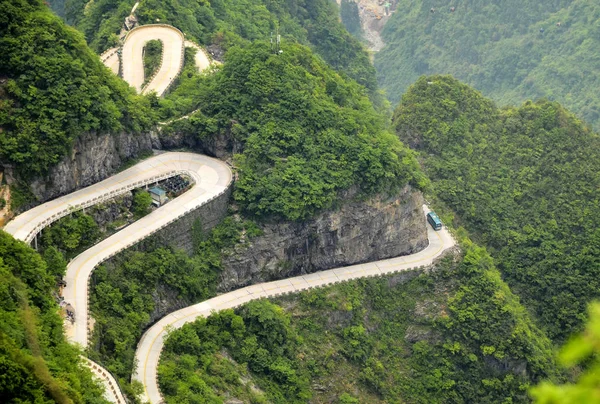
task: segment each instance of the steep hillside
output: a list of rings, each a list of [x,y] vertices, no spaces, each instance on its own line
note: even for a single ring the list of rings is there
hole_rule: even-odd
[[[558,104],[547,101],[528,102],[518,108],[499,109],[479,93],[449,76],[430,76],[419,79],[404,96],[394,115],[394,122],[399,138],[419,151],[423,168],[431,179],[436,195],[456,213],[455,220],[474,232],[482,243],[489,246],[500,270],[512,289],[537,316],[540,322],[555,341],[561,341],[581,327],[587,303],[592,299],[600,297],[600,233],[596,225],[600,212],[599,196],[600,182],[600,137]]]
[[[185,0],[173,1],[141,0],[135,14],[140,24],[149,24],[159,22],[173,25],[181,30],[191,39],[203,45],[214,45],[225,50],[235,45],[242,45],[254,40],[268,40],[278,29],[284,41],[290,40],[312,46],[314,50],[333,67],[344,72],[370,90],[374,99],[381,100],[376,93],[377,87],[374,69],[360,43],[347,32],[338,20],[338,13],[334,4],[328,0],[285,1],[243,0],[230,0],[206,1]],[[101,0],[90,3],[85,1],[73,0],[66,5],[67,21],[81,30],[92,47],[99,53],[115,44],[126,16],[130,13],[135,1],[111,0]]]
[[[450,3],[439,0],[420,2],[400,0],[397,9],[384,29],[383,36],[386,46],[376,57],[375,64],[378,71],[380,85],[386,90],[390,100],[395,104],[411,84],[422,74],[451,74],[476,88],[502,105],[520,103],[527,99],[547,98],[559,102],[595,127],[600,128],[600,98],[595,90],[600,84],[597,50],[600,46],[600,4],[584,0],[566,0],[544,1],[538,0],[491,2],[456,0]]]
[[[92,378],[91,372],[82,362],[79,349],[67,342],[64,336],[63,319],[59,314],[59,308],[54,298],[57,277],[64,274],[66,262],[52,261],[47,263],[34,251],[23,243],[15,240],[9,235],[0,231],[0,328],[0,396],[3,402],[12,403],[24,402],[47,403],[104,403],[102,396],[102,389]]]
[[[188,119],[176,121],[162,132],[183,132],[205,142],[223,137],[236,144],[235,164],[240,177],[236,183],[235,199],[248,214],[265,217],[277,217],[293,220],[304,219],[341,201],[340,192],[354,187],[364,194],[373,194],[383,190],[398,189],[408,183],[421,187],[427,182],[419,172],[411,152],[387,131],[385,118],[376,112],[363,87],[337,73],[306,47],[287,43],[282,54],[274,54],[267,42],[258,42],[244,49],[234,48],[228,54],[223,68],[211,75],[184,76],[180,85],[162,104],[166,110],[187,104],[188,109],[201,108]]]
[[[134,95],[132,90],[103,66],[99,59],[86,45],[81,35],[67,26],[47,8],[41,0],[1,1],[2,13],[0,17],[0,75],[0,162],[4,165],[13,165],[20,174],[27,176],[43,174],[69,152],[75,139],[86,133],[136,133],[148,127],[153,118],[147,101]]]
[[[430,273],[404,273],[381,279],[360,280],[276,300],[252,302],[235,311],[226,311],[187,325],[169,336],[159,370],[159,381],[167,402],[194,401],[216,403],[220,402],[291,403],[421,403],[527,402],[527,388],[530,383],[556,374],[550,342],[535,326],[516,298],[502,281],[490,257],[484,249],[463,240],[464,254],[447,257],[436,265]]]
[[[559,358],[562,365],[569,368],[573,368],[579,365],[585,365],[586,370],[578,375],[577,383],[558,385],[548,382],[544,382],[530,390],[530,395],[534,398],[536,403],[543,404],[568,404],[591,403],[596,402],[600,392],[600,375],[598,371],[600,367],[600,360],[598,354],[600,350],[600,303],[596,302],[589,306],[588,311],[589,319],[583,332],[573,337],[560,351]]]
[[[309,220],[351,201],[362,202],[378,193],[394,196],[387,211],[384,202],[376,199],[369,211],[379,213],[378,221],[371,224],[366,233],[353,237],[356,250],[351,259],[363,263],[376,249],[369,245],[379,237],[402,237],[384,233],[412,224],[402,235],[413,240],[402,247],[409,251],[415,245],[422,246],[423,222],[414,225],[422,200],[408,184],[424,188],[426,181],[418,169],[416,159],[386,128],[384,118],[374,110],[364,88],[338,73],[302,45],[286,44],[283,54],[273,54],[268,43],[258,42],[244,49],[236,47],[228,53],[223,67],[209,75],[184,75],[180,86],[161,103],[167,108],[189,99],[202,108],[187,119],[176,121],[162,131],[184,132],[201,142],[226,136],[236,146],[234,162],[238,175],[234,193],[235,209],[241,214],[242,220],[229,217],[209,235],[197,235],[196,256],[191,260],[182,254],[159,249],[153,252],[126,255],[109,270],[99,270],[93,278],[92,306],[98,321],[94,344],[99,353],[98,358],[120,377],[126,379],[129,375],[133,351],[142,331],[149,325],[151,312],[167,303],[153,300],[158,295],[168,295],[165,299],[180,306],[201,300],[215,293],[219,280],[232,289],[250,281],[250,276],[230,270],[228,279],[220,280],[225,265],[222,261],[223,252],[240,259],[245,254],[232,248],[244,248],[266,228],[270,236],[280,236],[277,246],[263,247],[272,255],[288,243],[284,256],[268,268],[258,262],[241,266],[250,271],[261,272],[264,277],[278,278],[316,269],[291,260],[299,251],[324,239],[318,259],[324,260],[337,241],[335,223],[309,227]],[[365,228],[368,216],[359,219],[359,212],[345,210],[345,214]],[[202,282],[187,277],[182,280],[175,276],[179,271],[202,274]],[[164,261],[152,270],[145,269],[147,262]],[[403,213],[399,223],[391,224],[398,210]],[[342,235],[349,243],[351,232]],[[380,251],[381,256],[389,257],[390,252]],[[337,261],[330,259],[326,265],[333,266]]]

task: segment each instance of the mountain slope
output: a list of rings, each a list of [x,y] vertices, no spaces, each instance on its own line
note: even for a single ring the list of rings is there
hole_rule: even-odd
[[[500,109],[476,91],[448,76],[430,76],[419,79],[404,96],[394,115],[396,131],[400,139],[419,151],[423,168],[432,181],[436,195],[456,213],[456,221],[475,233],[482,242],[489,247],[503,275],[513,290],[538,317],[541,323],[555,341],[561,341],[581,327],[587,303],[600,296],[600,233],[596,225],[600,210],[598,190],[600,186],[600,137],[557,103],[547,101],[527,102],[520,107]]]
[[[2,280],[0,288],[0,375],[0,396],[4,402],[69,403],[104,403],[102,396],[102,387],[93,381],[91,372],[83,363],[80,357],[81,351],[66,341],[64,336],[63,321],[53,295],[56,281],[54,276],[60,276],[65,270],[65,264],[54,266],[45,262],[37,253],[23,243],[15,240],[8,234],[0,230],[0,276]]]
[[[203,45],[215,44],[225,50],[236,45],[246,46],[250,41],[267,40],[279,32],[284,41],[294,41],[310,46],[334,68],[345,73],[369,89],[373,99],[380,104],[384,101],[377,92],[375,70],[361,44],[347,32],[339,21],[335,4],[327,0],[294,0],[288,1],[236,0],[199,1],[191,0],[141,0],[135,14],[141,24],[167,23],[177,27],[191,39]],[[120,30],[135,1],[111,0],[99,0],[91,3],[76,1],[67,4],[67,21],[82,31],[93,49],[101,52],[117,43]]]
[[[68,27],[39,0],[3,0],[0,4],[3,11],[0,16],[0,127],[0,162],[14,165],[21,174],[41,174],[67,154],[74,139],[84,133],[116,133],[124,131],[136,133],[150,125],[152,115],[145,100],[136,96],[130,88],[103,66],[99,59],[86,45],[81,35],[72,28]]]
[[[595,127],[600,127],[600,98],[595,90],[600,84],[597,49],[600,45],[600,5],[586,0],[527,1],[479,2],[456,0],[450,4],[439,0],[424,2],[419,5],[409,0],[399,0],[397,9],[382,33],[386,47],[376,55],[375,64],[378,71],[380,85],[387,91],[390,100],[396,103],[404,91],[422,74],[450,74],[474,87],[501,104],[517,104],[529,99],[544,97],[559,102]],[[449,11],[451,6],[456,8],[454,12]]]
[[[362,279],[270,301],[261,300],[249,303],[234,311],[228,310],[187,325],[171,334],[166,343],[159,369],[159,382],[168,404],[184,401],[221,402],[226,400],[263,403],[398,403],[402,402],[419,403],[527,402],[526,389],[529,384],[556,374],[550,342],[532,323],[531,319],[503,281],[486,251],[464,238],[462,245],[465,254],[445,258],[427,273],[403,273],[379,279]]]
[[[224,138],[237,145],[236,164],[239,174],[234,198],[248,214],[266,217],[277,217],[292,220],[305,219],[340,202],[341,192],[352,188],[368,195],[384,190],[397,189],[409,183],[421,188],[425,182],[410,151],[387,131],[385,118],[376,112],[363,87],[336,72],[304,46],[286,42],[283,54],[274,54],[267,42],[257,42],[245,49],[235,48],[229,51],[223,68],[208,76],[201,75],[182,78],[182,84],[162,103],[168,106],[184,104],[182,100],[192,100],[192,108],[201,108],[188,119],[180,120],[162,129],[164,133],[175,132],[205,141]]]

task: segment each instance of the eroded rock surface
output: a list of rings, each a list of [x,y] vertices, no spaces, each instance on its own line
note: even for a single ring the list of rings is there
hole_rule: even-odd
[[[49,170],[49,174],[44,177],[39,177],[30,182],[30,188],[39,203],[67,194],[100,181],[114,174],[126,161],[152,152],[152,140],[149,134],[134,135],[124,133],[115,135],[107,134],[102,135],[88,134],[79,136],[72,147],[72,152]]]
[[[222,260],[224,268],[219,289],[230,290],[245,285],[343,266],[372,261],[413,253],[426,247],[428,242],[422,210],[423,199],[420,193],[407,186],[400,192],[393,196],[378,196],[365,201],[349,202],[339,209],[322,213],[308,221],[296,223],[285,222],[265,224],[261,226],[264,234],[252,240],[251,244],[236,249]]]

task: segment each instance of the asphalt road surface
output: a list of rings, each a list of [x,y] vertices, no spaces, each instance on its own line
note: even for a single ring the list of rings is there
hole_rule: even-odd
[[[162,63],[157,73],[144,89],[144,94],[155,90],[159,97],[167,90],[171,83],[178,75],[183,66],[184,46],[184,37],[180,30],[173,27],[165,25],[145,25],[134,28],[128,33],[123,46],[122,57],[122,67],[123,79],[135,88],[138,92],[142,92],[142,85],[144,81],[144,74],[143,51],[145,44],[151,40],[159,40],[163,43]]]
[[[132,189],[154,183],[160,180],[179,174],[185,174],[195,182],[192,188],[153,212],[90,248],[68,263],[65,279],[67,284],[63,292],[63,298],[75,308],[75,320],[73,324],[66,323],[65,330],[70,341],[86,347],[88,342],[88,282],[93,270],[102,262],[159,230],[226,191],[232,183],[232,172],[223,161],[192,153],[167,152],[148,159],[103,181],[38,206],[18,216],[3,229],[22,241],[31,242],[39,230],[73,211],[111,199]],[[125,402],[112,376],[99,365],[88,360],[92,370],[105,383],[107,398],[114,402]]]

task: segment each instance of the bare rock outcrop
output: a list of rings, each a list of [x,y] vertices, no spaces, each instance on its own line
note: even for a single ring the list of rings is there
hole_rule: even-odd
[[[150,134],[144,134],[134,135],[125,133],[115,134],[90,134],[80,135],[75,141],[70,154],[66,156],[56,165],[51,168],[46,176],[36,178],[29,182],[31,190],[37,199],[38,204],[87,186],[91,185],[112,175],[127,161],[152,152],[152,140]]]
[[[305,222],[288,222],[268,223],[261,226],[264,234],[256,238],[247,246],[237,248],[223,259],[223,270],[219,290],[231,290],[245,285],[338,267],[410,254],[423,249],[428,243],[426,230],[422,210],[423,199],[421,193],[408,186],[393,196],[377,196],[365,201],[357,201],[346,203],[340,209],[324,212]]]

